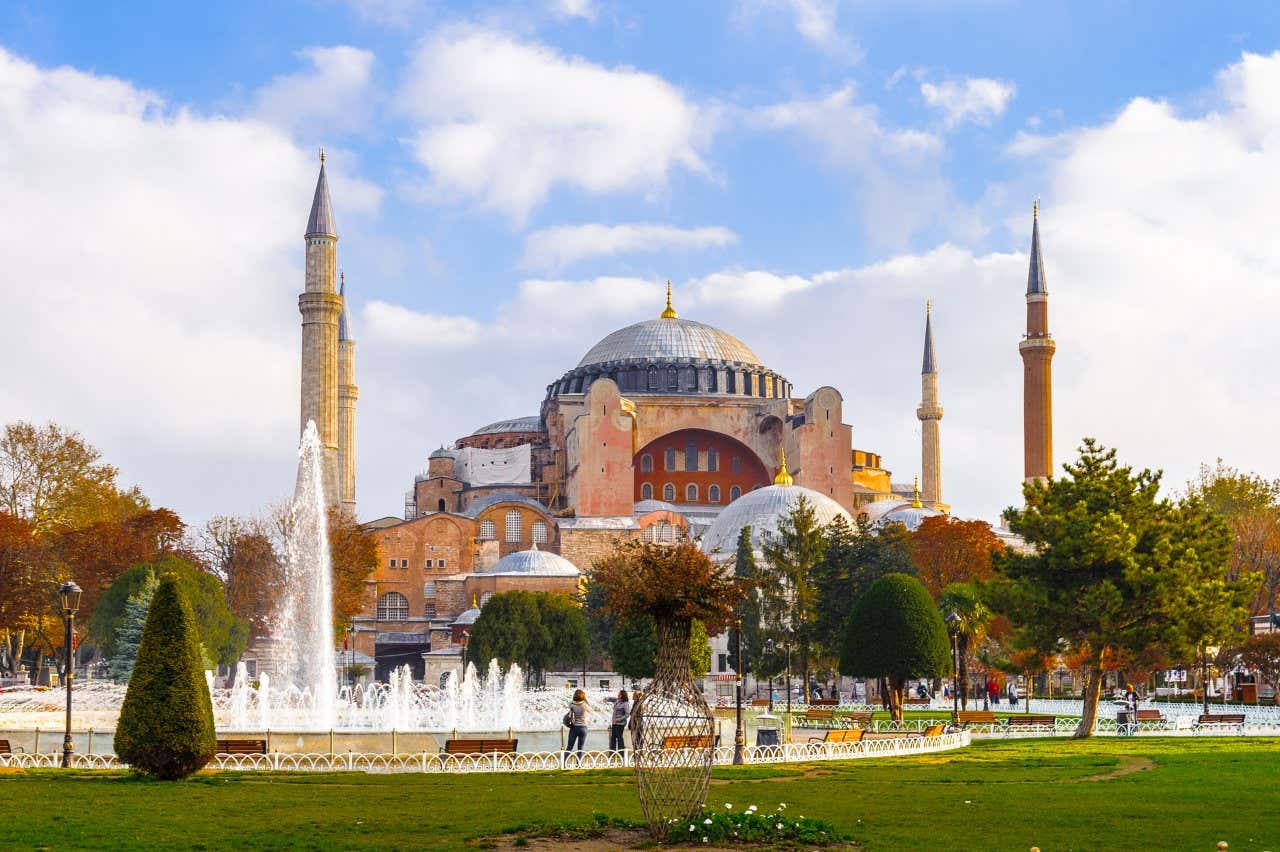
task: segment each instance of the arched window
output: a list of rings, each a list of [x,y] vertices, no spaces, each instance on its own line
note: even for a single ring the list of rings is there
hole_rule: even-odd
[[[438,511],[442,512],[446,511],[446,500],[442,498],[438,500]]]
[[[651,368],[648,372],[648,377],[647,381],[649,390],[658,390],[660,385],[660,378],[657,368]]]
[[[653,470],[653,457],[649,454],[644,454],[641,458],[641,473],[651,473]]]
[[[734,501],[740,498],[742,493],[740,486],[735,485],[730,488],[730,500]]]
[[[398,592],[388,592],[379,597],[377,605],[377,619],[381,621],[403,621],[407,619],[409,614],[409,608],[407,598]]]
[[[686,443],[685,452],[685,464],[684,469],[687,471],[694,471],[698,470],[698,450],[695,440],[690,440]]]
[[[641,500],[649,500],[653,499],[653,488],[652,484],[647,482],[642,484],[641,493]]]
[[[696,503],[698,499],[698,488],[696,484],[691,483],[686,486],[686,501],[692,503]]]
[[[676,468],[676,450],[673,448],[668,448],[665,452],[664,465],[664,469],[668,471],[674,471]]]
[[[505,540],[509,543],[519,543],[522,539],[522,532],[521,515],[518,510],[512,509],[506,513],[505,528]]]
[[[708,450],[707,459],[707,471],[714,472],[718,471],[718,451],[713,448]]]
[[[663,487],[663,499],[668,502],[673,502],[675,499],[675,486],[671,483],[666,483]]]
[[[480,538],[483,540],[491,540],[496,538],[496,526],[493,520],[483,520],[480,526]]]
[[[533,542],[537,544],[545,544],[548,540],[548,531],[547,524],[540,520],[533,523],[531,533]]]
[[[718,485],[710,485],[708,493],[708,498],[710,503],[716,504],[720,503],[720,489]]]

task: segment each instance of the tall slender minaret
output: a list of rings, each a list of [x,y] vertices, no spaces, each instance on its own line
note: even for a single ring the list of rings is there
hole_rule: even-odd
[[[323,467],[325,493],[329,501],[337,502],[340,496],[338,471],[339,427],[338,387],[339,381],[339,322],[342,309],[342,298],[338,292],[336,253],[338,241],[325,169],[324,154],[321,150],[320,170],[305,234],[306,255],[304,292],[299,296],[299,308],[302,318],[301,429],[305,431],[308,421],[315,421],[323,449]]]
[[[938,402],[938,377],[931,324],[931,305],[927,301],[922,370],[922,399],[916,415],[921,422],[922,454],[921,468],[922,474],[921,497],[926,504],[934,508],[942,508],[940,428],[940,421],[943,416],[943,409]]]
[[[1038,199],[1033,207],[1033,228],[1026,296],[1027,310],[1027,331],[1019,346],[1024,365],[1024,477],[1027,481],[1048,479],[1053,473],[1052,444],[1052,394],[1051,361],[1057,347],[1049,332],[1048,313],[1048,296],[1038,229]]]
[[[356,465],[355,446],[356,424],[356,402],[358,398],[358,388],[355,383],[354,359],[355,355],[355,342],[351,335],[347,307],[345,300],[345,273],[341,273],[339,291],[342,301],[338,330],[339,352],[338,375],[338,406],[339,410],[338,435],[339,495],[342,505],[354,515],[356,508]]]

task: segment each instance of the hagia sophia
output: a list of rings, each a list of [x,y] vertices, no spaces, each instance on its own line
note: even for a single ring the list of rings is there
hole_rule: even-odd
[[[920,476],[895,483],[878,452],[856,448],[839,389],[824,384],[802,393],[733,334],[678,314],[668,284],[665,308],[609,334],[587,349],[580,361],[548,384],[539,410],[482,426],[431,452],[405,497],[404,515],[364,523],[378,542],[382,562],[369,580],[366,608],[351,626],[355,654],[373,664],[380,680],[395,666],[411,664],[416,677],[434,678],[459,667],[468,632],[488,595],[513,589],[577,592],[582,572],[624,539],[663,542],[688,534],[715,559],[732,556],[741,529],[749,523],[757,547],[802,496],[815,506],[821,521],[863,516],[874,525],[898,521],[913,530],[926,517],[951,511],[943,496],[939,375],[930,312],[923,325]],[[336,501],[355,511],[355,355],[337,263],[338,237],[323,159],[306,232],[306,288],[299,298],[302,326],[301,422],[316,421],[325,450],[325,482]],[[1052,469],[1051,361],[1055,344],[1048,331],[1047,294],[1035,214],[1026,294],[1028,327],[1018,347],[1024,364],[1024,465],[1026,478],[1046,477]]]

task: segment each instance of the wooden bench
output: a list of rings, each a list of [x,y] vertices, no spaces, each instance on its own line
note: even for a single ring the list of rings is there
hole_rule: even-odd
[[[447,739],[441,753],[460,755],[487,754],[496,753],[513,753],[517,751],[518,739],[503,739],[499,738],[491,739],[458,739]]]
[[[12,755],[13,753],[10,743],[7,739],[0,739],[0,755]],[[16,750],[20,752],[25,751],[20,748]]]
[[[662,749],[686,749],[695,748],[704,749],[713,747],[713,738],[708,735],[672,735],[663,737]]]
[[[1137,709],[1135,722],[1140,723],[1146,722],[1151,723],[1157,723],[1161,725],[1165,725],[1167,720],[1163,713],[1158,709]]]
[[[836,722],[834,709],[829,709],[811,708],[806,710],[803,718],[807,722],[828,722],[833,724]]]
[[[1056,721],[1056,717],[1052,715],[1020,714],[1006,717],[1006,727],[1011,730],[1020,729],[1029,729],[1040,730],[1045,728],[1052,729]]]
[[[1197,725],[1200,727],[1223,726],[1234,726],[1238,728],[1242,727],[1245,721],[1245,714],[1203,714],[1198,717]]]
[[[813,737],[809,738],[809,743],[853,743],[861,741],[865,733],[863,729],[836,729],[828,731],[821,737]]]
[[[840,714],[839,719],[845,726],[860,728],[869,728],[872,723],[874,713],[870,711],[858,711],[842,714]]]
[[[232,755],[267,754],[267,743],[266,739],[260,740],[221,739],[216,741],[216,754]]]
[[[962,710],[955,713],[955,723],[961,726],[967,726],[971,724],[996,724],[996,719],[994,711],[968,711]]]
[[[835,707],[839,705],[839,699],[835,698],[814,698],[809,701],[809,707]]]
[[[771,704],[770,699],[766,698],[753,698],[751,701],[751,707],[767,707]]]
[[[919,734],[923,738],[928,738],[940,736],[945,733],[946,728],[945,724],[936,723],[928,726]]]
[[[903,703],[904,707],[921,706],[930,706],[931,700],[927,698],[904,698]]]

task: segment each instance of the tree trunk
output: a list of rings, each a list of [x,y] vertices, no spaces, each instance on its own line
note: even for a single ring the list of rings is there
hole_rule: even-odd
[[[892,721],[901,724],[903,720],[903,703],[906,681],[904,678],[892,677],[889,681],[889,688],[888,692],[889,700],[889,710]]]
[[[1097,717],[1098,706],[1104,674],[1099,664],[1095,664],[1089,667],[1083,697],[1082,719],[1072,738],[1086,738],[1092,736]]]
[[[967,653],[968,644],[967,637],[962,634],[959,639],[959,651],[960,671],[959,684],[961,707],[962,710],[967,710],[967,702],[969,694],[969,677]]]
[[[877,686],[880,696],[881,703],[885,710],[891,712],[892,708],[890,698],[890,690],[888,680],[883,677],[877,678]]]

